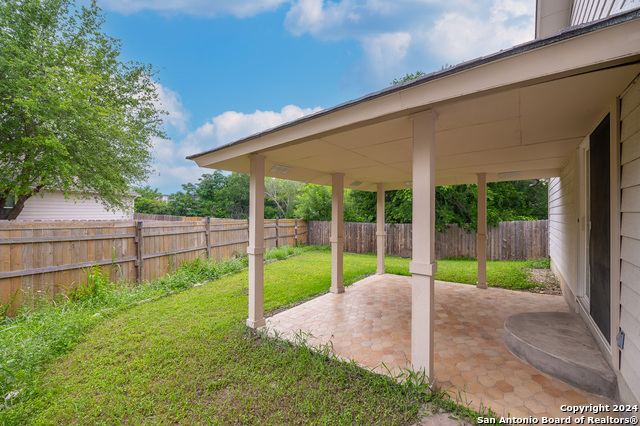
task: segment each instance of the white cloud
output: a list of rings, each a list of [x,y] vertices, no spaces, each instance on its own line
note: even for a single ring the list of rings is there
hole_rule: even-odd
[[[251,114],[245,114],[233,111],[228,111],[211,119],[215,130],[215,142],[217,146],[276,126],[280,124],[288,122],[320,110],[322,108],[302,108],[292,105],[287,105],[280,112],[270,111],[256,111]]]
[[[350,39],[359,41],[364,57],[352,69],[351,82],[366,82],[368,86],[385,85],[394,78],[419,69],[426,72],[434,71],[433,64],[453,64],[488,54],[532,39],[534,35],[535,0],[493,0],[489,2],[479,2],[468,0],[295,0],[286,16],[285,27],[295,35],[309,34],[321,40],[335,40]]]
[[[177,14],[187,14],[206,17],[219,16],[235,16],[241,18],[253,16],[263,12],[273,10],[288,0],[176,0],[101,0],[101,7],[116,12],[127,14],[135,13],[144,10],[151,10],[164,13]]]
[[[367,64],[367,68],[373,72],[372,78],[376,79],[386,79],[391,75],[397,75],[402,71],[397,67],[405,58],[412,39],[411,34],[404,32],[388,33],[362,39],[362,44],[364,51],[367,52],[366,58]]]
[[[364,37],[371,37],[386,33],[403,31],[403,26],[415,18],[411,12],[418,14],[430,5],[439,3],[445,0],[342,0],[338,1],[324,0],[294,0],[286,16],[284,25],[286,29],[295,35],[308,33],[317,38],[325,40],[336,40],[346,38],[362,39]],[[460,0],[450,0],[455,2]]]
[[[425,38],[433,48],[433,52],[453,62],[458,62],[471,59],[517,45],[532,39],[534,32],[534,23],[533,19],[535,12],[532,2],[511,0],[495,0],[488,16],[478,15],[470,15],[459,12],[453,12],[445,13],[441,18],[437,20],[434,27]]]
[[[340,2],[334,2],[330,1],[325,4],[324,0],[298,0],[291,7],[286,16],[285,23],[285,27],[295,35],[301,35],[307,32],[320,39],[333,40],[342,38],[354,30],[357,25],[361,20],[361,16],[362,12],[367,10],[365,6],[355,4],[348,0],[344,0]]]
[[[249,114],[233,111],[228,111],[214,117],[194,131],[188,134],[179,142],[157,138],[153,140],[155,157],[154,166],[156,171],[147,182],[153,187],[160,187],[163,192],[174,192],[178,190],[177,184],[196,182],[203,173],[211,173],[211,170],[198,167],[193,161],[184,159],[187,156],[196,154],[273,127],[321,110],[321,108],[303,108],[293,105],[287,105],[280,111],[259,111]],[[168,190],[163,188],[173,188]]]
[[[512,17],[531,16],[535,15],[535,2],[518,0],[495,0],[491,10],[496,20],[504,21]]]
[[[164,86],[159,83],[155,83],[158,96],[158,108],[165,111],[169,114],[164,117],[165,122],[174,127],[181,132],[185,133],[190,116],[189,112],[185,108],[182,103],[180,95],[176,92]]]

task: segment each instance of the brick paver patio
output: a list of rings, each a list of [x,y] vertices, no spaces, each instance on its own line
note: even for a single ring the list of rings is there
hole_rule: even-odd
[[[609,400],[580,390],[540,372],[512,355],[504,344],[504,320],[512,314],[534,311],[567,311],[568,307],[562,297],[491,288],[482,290],[469,285],[435,281],[435,364],[436,384],[456,395],[460,392],[472,407],[477,408],[482,404],[501,416],[508,415],[515,417],[541,416],[566,418],[569,414],[560,410],[561,405],[613,404]],[[289,339],[301,331],[307,335],[309,344],[316,346],[332,342],[334,352],[346,359],[352,359],[364,366],[385,374],[382,362],[393,374],[410,365],[411,278],[386,274],[372,276],[350,286],[341,294],[327,294],[267,319],[267,327]]]

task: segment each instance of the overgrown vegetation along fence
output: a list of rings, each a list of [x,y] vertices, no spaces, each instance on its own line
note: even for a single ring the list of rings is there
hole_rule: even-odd
[[[100,221],[0,222],[0,302],[7,303],[14,294],[22,289],[29,293],[59,293],[73,285],[86,279],[86,269],[96,264],[111,270],[112,279],[151,280],[173,270],[184,261],[206,256],[216,259],[227,259],[240,251],[245,252],[248,245],[248,220],[205,219],[194,221]],[[267,248],[285,245],[306,244],[306,221],[297,219],[265,219],[265,244]]]
[[[488,227],[487,260],[523,260],[549,257],[548,220],[531,221],[500,222],[498,227]],[[436,259],[477,256],[477,243],[475,231],[469,233],[456,225],[452,225],[445,234],[436,232]],[[344,223],[345,251],[355,253],[376,253],[376,223]],[[385,226],[387,237],[386,254],[396,256],[411,257],[412,249],[412,224],[400,224],[390,225]],[[331,222],[309,221],[308,226],[308,241],[310,245],[329,245]]]

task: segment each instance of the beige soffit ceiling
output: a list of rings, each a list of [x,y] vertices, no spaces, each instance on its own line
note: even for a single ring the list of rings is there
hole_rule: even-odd
[[[558,176],[561,168],[584,138],[606,114],[611,103],[640,72],[640,12],[636,11],[594,24],[580,27],[553,37],[533,42],[398,86],[387,89],[206,152],[188,157],[203,167],[249,173],[249,155],[258,152],[266,156],[267,176],[327,185],[331,184],[331,173],[344,173],[347,188],[375,191],[377,182],[385,182],[388,189],[406,188],[412,180],[412,132],[411,115],[430,108],[437,113],[436,134],[436,181],[438,185],[474,183],[477,173],[486,173],[489,181]],[[276,164],[292,168],[285,174],[270,171]]]

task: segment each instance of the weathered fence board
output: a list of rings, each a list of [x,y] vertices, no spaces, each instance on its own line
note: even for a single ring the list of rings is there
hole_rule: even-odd
[[[524,221],[502,222],[496,227],[488,227],[487,254],[488,260],[523,260],[549,257],[548,230],[548,221],[543,219],[538,221]],[[469,233],[456,225],[452,225],[446,233],[436,233],[436,258],[440,259],[462,257],[476,258],[477,254],[477,240],[475,231]],[[375,235],[376,223],[344,223],[345,251],[355,253],[376,253],[376,239]],[[412,224],[399,224],[393,225],[385,224],[387,237],[386,254],[410,258],[412,251]],[[330,222],[308,221],[308,239],[310,245],[330,245]]]
[[[132,220],[139,221],[179,221],[177,222],[183,221],[185,217],[181,216],[165,215],[159,214],[155,214],[139,213],[135,212]],[[203,218],[199,217],[195,219],[201,220]]]
[[[0,222],[0,303],[5,303],[20,289],[31,294],[43,293],[56,294],[86,279],[86,269],[97,264],[110,273],[112,279],[151,280],[172,271],[185,261],[207,256],[217,260],[231,257],[239,252],[245,252],[248,245],[248,220],[209,219],[195,218],[199,220],[163,221],[104,221]],[[265,220],[265,244],[268,249],[278,246],[305,244],[307,228],[305,220],[291,219]]]

